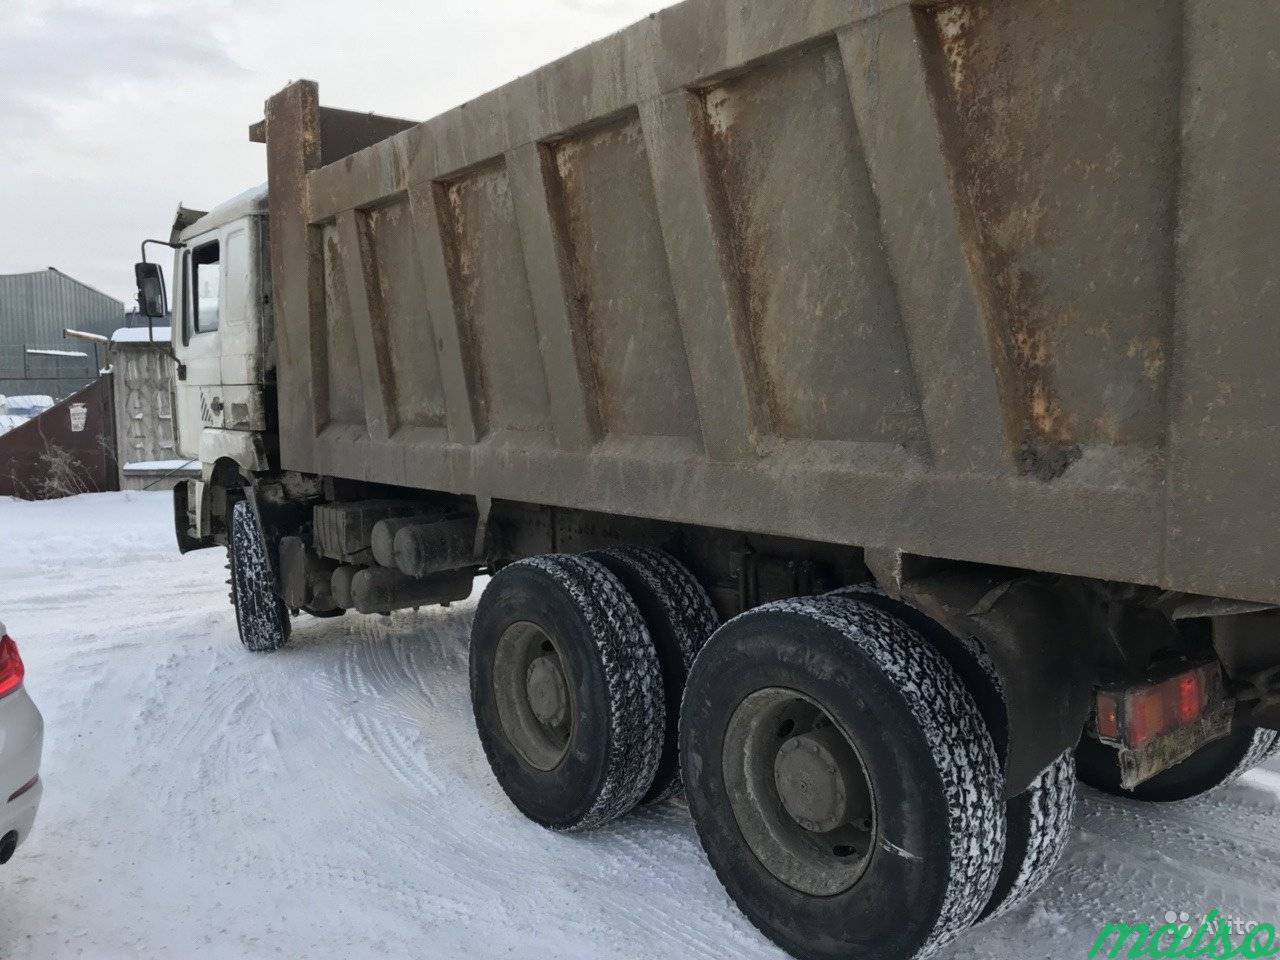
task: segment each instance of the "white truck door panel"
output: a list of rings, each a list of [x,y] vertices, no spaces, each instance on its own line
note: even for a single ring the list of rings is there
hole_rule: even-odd
[[[182,455],[194,458],[201,454],[200,432],[205,428],[261,432],[267,427],[262,388],[265,373],[260,349],[262,325],[256,251],[260,226],[257,218],[244,218],[189,240],[179,255],[175,291],[174,351],[181,366],[177,389]]]

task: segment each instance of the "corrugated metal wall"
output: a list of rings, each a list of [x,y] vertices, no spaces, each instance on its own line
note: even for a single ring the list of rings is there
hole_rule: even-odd
[[[108,335],[124,324],[124,306],[121,302],[95,290],[52,268],[44,271],[22,274],[0,275],[0,344],[62,342],[62,329],[69,326],[89,332]]]
[[[92,345],[64,339],[62,333],[68,327],[108,336],[116,329],[125,325],[125,311],[122,303],[51,268],[43,271],[0,276],[0,395],[46,394],[63,398],[96,378],[99,365]],[[30,349],[72,351],[87,353],[85,358],[55,357],[27,353]]]

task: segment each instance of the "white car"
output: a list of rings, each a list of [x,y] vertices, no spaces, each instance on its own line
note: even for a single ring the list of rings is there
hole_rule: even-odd
[[[25,669],[16,644],[8,635],[4,625],[0,622],[0,865],[7,863],[31,832],[42,795],[42,786],[39,775],[43,741],[43,718],[23,686]]]

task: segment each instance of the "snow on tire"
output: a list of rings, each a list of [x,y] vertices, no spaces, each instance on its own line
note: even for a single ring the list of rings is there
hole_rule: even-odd
[[[1224,785],[1236,782],[1243,776],[1254,769],[1266,763],[1280,754],[1280,734],[1275,731],[1260,728],[1253,731],[1253,740],[1239,767],[1230,774],[1224,782]]]
[[[267,554],[267,546],[250,504],[243,499],[232,506],[228,536],[228,567],[230,575],[231,601],[235,610],[239,634],[243,645],[252,652],[273,652],[284,646],[290,638],[291,626],[289,611],[277,592],[274,573]]]
[[[517,808],[533,821],[557,831],[579,831],[599,827],[631,811],[652,787],[661,756],[665,718],[663,686],[657,655],[641,613],[617,577],[597,561],[577,556],[547,556],[514,563],[496,574],[481,599],[473,622],[470,663],[472,701],[479,736],[496,778]]]
[[[997,886],[982,916],[982,920],[999,917],[1009,912],[1039,890],[1061,861],[1072,833],[1076,808],[1077,786],[1074,752],[1067,752],[1048,767],[1026,791],[1009,801],[1007,806],[1008,838],[1005,860]]]
[[[1008,841],[998,883],[979,920],[984,920],[1004,915],[1039,890],[1061,860],[1073,831],[1078,787],[1073,752],[1058,758],[1022,793],[1007,802]],[[1003,683],[991,658],[976,640],[954,634],[911,605],[890,598],[874,583],[846,588],[829,595],[866,602],[905,622],[932,643],[949,661],[973,693],[994,740],[1003,765],[1007,759],[1008,715]]]
[[[620,580],[636,603],[646,623],[660,663],[664,688],[665,732],[662,755],[653,785],[642,801],[644,805],[669,799],[680,787],[678,746],[680,705],[689,671],[697,653],[719,625],[719,618],[705,589],[686,567],[665,551],[648,547],[624,546],[591,552],[586,556],[604,565]]]
[[[722,626],[699,654],[687,686],[681,722],[682,767],[689,803],[703,848],[726,889],[748,918],[779,946],[800,958],[898,960],[927,957],[968,928],[988,903],[1003,861],[1006,830],[1001,763],[977,702],[948,661],[917,631],[873,606],[850,599],[829,597],[778,602],[751,611]],[[831,828],[804,800],[827,795],[820,785],[797,799],[786,790],[784,761],[797,754],[841,753],[841,736],[856,758],[841,765],[839,798],[852,797],[860,776],[868,782],[872,811],[859,822],[869,830],[865,852],[855,843],[833,848],[831,861],[820,848]],[[806,728],[792,722],[802,711],[741,715],[779,695],[778,690],[822,713]],[[786,838],[806,832],[816,852],[809,858]],[[847,859],[857,868],[842,877],[840,859]],[[778,784],[771,793],[770,748]],[[755,789],[736,788],[745,776]]]

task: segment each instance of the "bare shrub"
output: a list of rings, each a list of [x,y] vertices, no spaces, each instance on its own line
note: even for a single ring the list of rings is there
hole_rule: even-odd
[[[45,471],[45,475],[36,484],[34,499],[47,500],[75,496],[91,492],[95,489],[88,472],[74,455],[56,444],[46,442],[45,450],[38,458]]]

